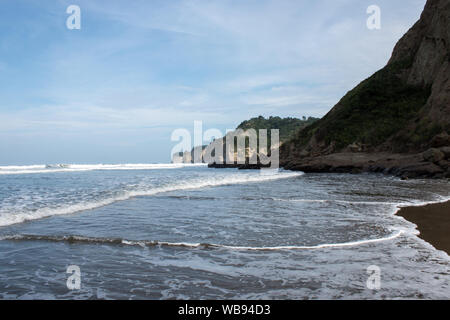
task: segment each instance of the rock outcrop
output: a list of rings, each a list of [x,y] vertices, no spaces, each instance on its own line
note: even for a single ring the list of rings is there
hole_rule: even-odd
[[[448,155],[450,124],[450,0],[428,0],[420,19],[402,38],[395,47],[391,58],[386,66],[352,90],[322,119],[300,131],[296,136],[282,146],[280,150],[281,165],[288,169],[318,172],[331,171],[345,172],[380,171],[405,177],[450,177]]]

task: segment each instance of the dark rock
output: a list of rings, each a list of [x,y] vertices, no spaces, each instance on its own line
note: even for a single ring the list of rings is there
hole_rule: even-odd
[[[448,169],[444,176],[446,177],[444,178],[450,178],[450,168],[448,168]]]
[[[240,170],[258,170],[264,168],[268,168],[270,167],[270,163],[269,165],[255,164],[246,164],[238,166],[239,171]]]
[[[406,175],[411,178],[412,177],[432,177],[438,174],[444,173],[444,170],[438,166],[432,163],[424,163],[422,164],[414,165],[406,167],[401,170],[403,175],[401,176]]]
[[[423,160],[431,162],[436,163],[444,159],[445,159],[445,154],[441,151],[439,149],[433,148],[428,150],[423,153]]]
[[[450,147],[445,147],[438,149],[444,154],[446,159],[450,159]]]
[[[450,145],[450,135],[449,135],[445,132],[444,132],[434,137],[431,142],[431,146],[434,148],[449,147]]]

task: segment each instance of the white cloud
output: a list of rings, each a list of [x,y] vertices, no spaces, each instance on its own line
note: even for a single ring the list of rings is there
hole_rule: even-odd
[[[3,125],[0,131],[4,132],[8,132],[25,130],[31,134],[37,131],[43,131],[47,132],[58,131],[62,129],[65,131],[80,132],[87,129],[93,132],[97,131],[113,129],[117,130],[128,129],[138,129],[156,127],[172,128],[177,127],[181,127],[196,120],[201,120],[212,123],[219,124],[227,123],[232,120],[228,117],[217,113],[211,112],[181,111],[167,108],[167,109],[136,108],[120,109],[107,108],[95,106],[49,106],[37,108],[27,109],[12,113],[0,113],[0,121]]]

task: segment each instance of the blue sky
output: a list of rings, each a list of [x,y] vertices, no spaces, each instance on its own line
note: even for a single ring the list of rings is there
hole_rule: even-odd
[[[0,6],[0,165],[55,163],[131,163],[170,162],[170,150],[177,143],[170,140],[172,131],[177,128],[193,129],[193,120],[202,120],[204,128],[233,129],[242,121],[255,116],[323,116],[347,91],[385,65],[397,40],[417,21],[426,1],[422,0],[231,0],[162,0],[85,0],[1,0]],[[73,3],[81,8],[81,30],[66,29],[66,8]],[[381,8],[381,30],[367,30],[367,7],[373,3]]]

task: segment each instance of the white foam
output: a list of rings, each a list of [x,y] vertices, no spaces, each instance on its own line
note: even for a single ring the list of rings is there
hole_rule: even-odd
[[[179,242],[163,242],[159,241],[137,240],[116,239],[102,238],[96,238],[77,236],[54,236],[16,235],[0,237],[0,240],[24,240],[37,241],[41,240],[46,241],[55,241],[64,242],[62,241],[74,242],[78,241],[80,242],[93,243],[120,244],[132,246],[139,246],[144,247],[149,245],[154,246],[182,247],[191,248],[218,248],[230,250],[255,251],[269,251],[292,250],[311,250],[331,248],[351,247],[387,241],[393,240],[401,236],[405,231],[400,230],[395,233],[387,237],[374,239],[356,241],[343,243],[321,244],[313,246],[282,246],[264,247],[242,246],[234,246],[218,244]]]
[[[96,164],[92,165],[80,164],[41,165],[21,166],[0,166],[0,175],[34,174],[41,173],[75,172],[91,171],[98,170],[151,170],[172,169],[176,169],[190,167],[203,167],[208,165],[203,163],[197,164],[186,164],[182,163],[178,164],[174,164],[170,163],[171,164]]]
[[[393,235],[386,238],[372,240],[358,241],[353,243],[335,244],[326,244],[313,247],[275,247],[269,248],[266,250],[294,249],[308,249],[347,246],[383,241],[391,240],[396,238],[403,234],[408,234],[416,237],[420,241],[424,241],[419,238],[420,232],[415,224],[396,214],[402,209],[400,208],[409,207],[419,207],[433,204],[444,203],[450,201],[450,196],[445,196],[439,195],[436,199],[427,201],[414,200],[410,202],[387,202],[365,201],[355,201],[333,200],[311,199],[283,199],[273,198],[274,201],[300,202],[311,203],[333,203],[354,204],[377,205],[391,205],[391,211],[386,213],[404,222],[407,222],[408,226],[399,227],[401,226],[391,227],[391,229],[398,231]],[[242,248],[249,250],[257,250],[259,249],[250,247],[248,248]]]
[[[0,170],[29,170],[40,169],[44,169],[47,167],[44,165],[30,165],[26,166],[0,166]]]
[[[212,245],[214,246],[223,247],[224,248],[236,250],[261,251],[268,250],[268,251],[281,250],[306,250],[332,248],[346,247],[350,247],[368,244],[381,242],[393,240],[401,236],[404,232],[402,229],[392,235],[384,238],[371,239],[367,240],[361,240],[352,242],[340,243],[326,244],[322,244],[314,246],[286,246],[264,247],[248,247],[236,246],[216,245]]]
[[[204,178],[201,180],[188,180],[183,182],[165,186],[148,189],[129,191],[124,192],[117,196],[87,203],[81,203],[64,207],[39,209],[35,211],[21,212],[7,212],[0,215],[0,226],[5,226],[43,218],[56,215],[70,214],[82,211],[90,210],[111,204],[120,201],[127,200],[134,197],[155,195],[161,193],[183,190],[196,189],[233,184],[251,183],[290,178],[304,175],[300,172],[290,172],[282,171],[277,174],[269,175],[249,175],[240,173],[232,175],[211,177],[208,179]]]
[[[400,203],[395,206],[392,213],[394,217],[400,220],[408,223],[411,227],[407,228],[397,227],[395,229],[399,230],[412,235],[416,236],[418,240],[423,241],[423,240],[419,238],[420,232],[417,225],[401,216],[397,214],[402,208],[409,207],[420,207],[429,205],[434,204],[444,203],[450,201],[450,196],[444,197],[446,196],[439,196],[437,200],[423,201],[416,201],[409,203]]]
[[[437,199],[433,200],[425,201],[421,201],[417,200],[410,203],[399,203],[397,206],[400,208],[398,209],[405,207],[419,207],[433,204],[444,203],[450,201],[450,196],[445,196],[439,195]]]
[[[355,204],[376,205],[397,205],[399,204],[395,202],[391,202],[363,201],[352,201],[336,200],[328,199],[330,200],[318,199],[287,199],[273,198],[274,201],[293,202],[314,203],[332,203],[351,204]]]

